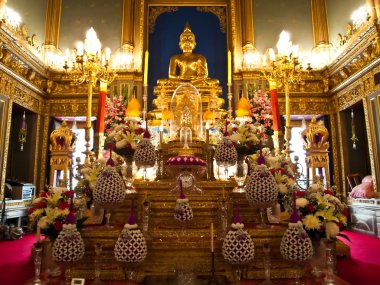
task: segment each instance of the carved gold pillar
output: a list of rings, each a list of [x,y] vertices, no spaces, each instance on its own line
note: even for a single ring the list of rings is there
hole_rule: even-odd
[[[375,0],[366,0],[367,5],[369,14],[371,18],[370,21],[373,22],[377,22],[378,15],[377,14]],[[376,1],[379,2],[379,0]],[[379,9],[378,7],[377,9]]]
[[[128,45],[129,45],[133,47],[134,43],[134,37],[133,39],[134,31],[134,11],[135,1],[133,0],[123,0],[123,6],[122,25],[121,46]]]
[[[377,179],[379,179],[376,175],[376,168],[375,163],[379,163],[375,161],[374,148],[377,146],[374,146],[372,142],[371,131],[370,122],[371,120],[369,116],[368,105],[367,100],[368,99],[364,98],[362,99],[365,118],[366,129],[368,146],[369,153],[370,159],[371,172],[372,174],[373,188],[375,193],[378,191],[377,186]]]
[[[42,132],[42,142],[40,160],[40,178],[39,183],[35,194],[38,195],[40,190],[41,192],[44,188],[46,184],[47,186],[48,184],[46,177],[46,167],[47,167],[46,163],[48,155],[48,142],[50,122],[51,120],[47,110],[49,109],[49,104],[47,104],[45,108],[45,110],[42,115],[42,128],[41,126]]]
[[[380,19],[380,0],[374,0],[375,8],[374,6],[376,13],[376,18],[377,20]]]
[[[48,0],[47,3],[46,17],[45,28],[45,34],[44,45],[49,46],[53,46],[58,49],[59,38],[60,22],[61,16],[62,0]]]
[[[134,46],[134,24],[135,16],[134,18],[135,12],[135,0],[123,0],[123,5],[122,24],[121,45],[122,49],[126,52],[132,54],[133,54]]]
[[[1,173],[0,178],[1,176],[0,187],[0,198],[3,199],[4,190],[6,174],[8,158],[9,150],[10,152],[9,144],[11,133],[12,113],[13,104],[13,100],[11,98],[8,102],[8,109],[5,111],[8,117],[4,118],[7,122],[6,127],[4,134],[4,146],[0,151],[4,152],[3,153],[3,158],[2,169],[0,169]]]
[[[332,172],[333,178],[333,184],[335,184],[336,185],[339,192],[339,193],[344,194],[340,191],[342,191],[340,178],[339,165],[338,140],[337,142],[337,127],[338,129],[336,118],[335,119],[336,113],[330,113],[329,118],[330,116],[330,123],[331,127],[330,134],[332,145],[333,166],[333,174]]]
[[[241,4],[242,10],[241,8],[242,24],[242,36],[243,50],[246,45],[250,43],[254,46],[254,30],[253,9],[253,0],[241,0]]]
[[[311,9],[312,19],[313,35],[314,47],[318,46],[320,44],[328,44],[329,42],[328,24],[327,20],[326,1],[327,0],[311,0]]]

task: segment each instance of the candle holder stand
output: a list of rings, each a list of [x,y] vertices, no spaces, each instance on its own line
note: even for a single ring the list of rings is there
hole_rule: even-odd
[[[212,274],[210,279],[208,283],[210,285],[217,285],[218,283],[215,277],[215,259],[214,252],[211,252],[211,274]]]

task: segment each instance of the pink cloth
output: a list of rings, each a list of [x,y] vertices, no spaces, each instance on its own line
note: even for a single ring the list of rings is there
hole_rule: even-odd
[[[362,181],[362,183],[354,187],[352,191],[350,192],[349,196],[352,198],[373,198],[374,196],[374,192],[372,182],[372,177],[370,176],[366,176]]]

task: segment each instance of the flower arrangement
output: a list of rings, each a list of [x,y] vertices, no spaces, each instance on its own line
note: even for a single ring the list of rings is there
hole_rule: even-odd
[[[276,156],[273,155],[269,148],[263,148],[262,152],[265,159],[265,163],[268,168],[269,172],[271,172],[275,179],[278,187],[280,202],[288,198],[290,199],[292,193],[295,189],[296,183],[294,174],[289,164],[284,155],[280,155]],[[250,169],[254,169],[257,164],[257,160],[259,156],[259,151],[255,154],[250,156]]]
[[[259,149],[259,145],[261,140],[261,135],[262,135],[258,126],[249,122],[245,122],[241,124],[238,122],[231,121],[233,122],[226,122],[227,126],[224,130],[224,135],[227,130],[227,137],[235,146],[238,153],[244,155],[249,155],[255,153]]]
[[[141,127],[142,123],[140,121],[128,120],[124,123],[113,127],[109,133],[105,143],[111,142],[115,143],[115,147],[114,151],[120,155],[133,155],[133,154],[137,147],[138,143],[142,140],[145,129]]]
[[[302,191],[297,191],[296,194],[297,198],[296,203],[303,225],[310,237],[319,238],[335,239],[339,235],[349,239],[344,235],[339,232],[347,225],[348,209],[345,203],[341,202],[334,194],[333,189],[326,189],[321,185],[317,184],[313,184],[306,192]]]
[[[98,177],[105,167],[106,165],[106,161],[109,157],[109,150],[104,150],[101,158],[94,161],[90,164],[80,168],[79,170],[79,174],[75,177],[78,181],[77,185],[74,192],[82,194],[83,197],[85,197],[87,205],[91,205],[93,197],[93,190],[95,189],[97,180]],[[116,168],[119,173],[123,172],[122,171],[122,165],[124,161],[121,157],[117,155],[113,155],[113,160]]]
[[[255,92],[250,100],[251,105],[250,114],[254,121],[254,123],[259,123],[261,127],[262,131],[266,136],[273,135],[273,130],[272,128],[273,124],[272,107],[270,99],[267,93],[261,90],[257,91],[259,92]]]
[[[105,109],[106,116],[105,119],[105,134],[109,134],[114,127],[118,125],[126,123],[125,122],[125,114],[126,108],[124,107],[125,105],[125,101],[123,97],[124,96],[115,96],[111,99],[107,99]]]
[[[87,213],[86,200],[81,197],[74,197],[74,191],[63,188],[58,187],[54,188],[50,188],[40,193],[39,197],[33,200],[31,206],[28,211],[29,219],[32,227],[40,227],[42,233],[50,236],[57,237],[66,219],[70,212],[70,200],[73,199],[74,205],[74,211],[77,222],[83,222],[87,217]]]

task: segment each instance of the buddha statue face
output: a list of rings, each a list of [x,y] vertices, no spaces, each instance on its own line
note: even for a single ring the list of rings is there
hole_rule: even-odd
[[[191,31],[190,27],[188,23],[187,22],[184,31],[180,36],[180,40],[179,45],[180,49],[184,51],[182,52],[189,52],[191,53],[193,49],[194,49],[196,45],[195,36]]]

